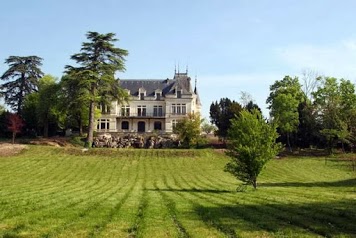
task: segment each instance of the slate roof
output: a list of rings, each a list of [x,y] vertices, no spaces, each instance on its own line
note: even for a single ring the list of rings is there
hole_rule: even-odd
[[[182,94],[186,94],[191,95],[194,93],[191,86],[191,81],[190,77],[188,77],[187,73],[176,73],[173,79],[153,80],[145,79],[147,80],[137,80],[133,79],[127,80],[120,80],[120,85],[124,88],[130,90],[130,94],[133,96],[138,96],[140,87],[146,90],[146,96],[154,96],[157,89],[162,90],[162,96],[176,93],[175,90],[177,87],[177,90],[182,90]]]

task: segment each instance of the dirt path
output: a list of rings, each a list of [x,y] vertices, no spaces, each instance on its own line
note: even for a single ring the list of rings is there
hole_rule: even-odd
[[[11,156],[19,153],[23,150],[27,148],[27,146],[25,145],[19,144],[1,143],[0,144],[0,157],[9,156]]]

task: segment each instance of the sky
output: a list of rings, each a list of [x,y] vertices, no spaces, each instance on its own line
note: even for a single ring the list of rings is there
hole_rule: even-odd
[[[79,52],[82,42],[86,41],[85,35],[89,30],[101,33],[115,33],[119,40],[115,45],[130,52],[126,60],[126,71],[118,73],[120,79],[164,79],[173,77],[175,65],[183,73],[188,66],[188,72],[192,79],[197,78],[197,86],[203,106],[202,116],[208,118],[211,103],[225,97],[240,102],[241,92],[248,92],[262,109],[265,116],[269,116],[265,102],[269,94],[269,86],[286,75],[301,77],[302,70],[307,69],[315,71],[322,75],[349,79],[355,83],[356,75],[356,1],[349,0],[178,0],[63,0],[13,0],[1,2],[0,27],[0,75],[7,69],[7,65],[2,63],[11,55],[20,56],[36,55],[43,58],[42,72],[61,78],[65,65],[75,65],[70,59],[71,55]]]

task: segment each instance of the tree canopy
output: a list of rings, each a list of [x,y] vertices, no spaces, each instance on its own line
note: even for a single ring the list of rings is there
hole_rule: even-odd
[[[225,170],[233,175],[238,179],[242,181],[246,184],[252,185],[255,188],[257,188],[257,178],[265,165],[270,159],[274,158],[281,149],[281,145],[275,141],[279,135],[276,130],[276,125],[266,121],[258,110],[255,109],[251,112],[244,110],[240,113],[240,115],[231,120],[231,126],[228,131],[228,147],[227,154],[231,158],[230,162],[226,165]]]
[[[1,80],[8,81],[0,86],[0,95],[4,96],[5,102],[7,104],[15,111],[20,114],[22,109],[23,103],[25,96],[33,92],[37,91],[38,85],[38,80],[44,75],[40,68],[42,64],[42,58],[35,56],[11,56],[5,60],[5,63],[9,65],[9,67],[1,77]]]
[[[221,138],[225,139],[227,136],[227,132],[231,125],[230,120],[231,119],[235,117],[235,115],[239,115],[239,113],[242,109],[242,106],[237,102],[233,100],[233,101],[227,98],[223,98],[218,102],[213,102],[210,107],[210,115],[211,123],[217,126],[218,129],[216,133]]]
[[[191,147],[197,145],[198,142],[201,136],[201,126],[200,128],[201,122],[200,115],[196,113],[194,114],[190,113],[184,118],[178,121],[178,122],[174,128],[173,127],[173,132],[179,135],[179,137],[183,144],[183,146],[190,148]]]
[[[89,111],[88,134],[87,139],[87,146],[91,146],[93,139],[93,134],[96,122],[95,121],[95,108],[98,103],[103,103],[110,107],[112,101],[115,100],[122,101],[127,99],[128,97],[127,93],[120,86],[119,81],[115,79],[115,73],[118,71],[125,72],[125,58],[128,54],[128,51],[114,46],[114,44],[117,40],[114,33],[101,34],[96,32],[88,32],[86,35],[89,41],[82,44],[81,52],[71,56],[71,59],[81,66],[80,67],[66,66],[67,72],[74,80],[78,80],[79,86],[86,89],[88,91]]]
[[[293,78],[289,76],[285,76],[281,81],[277,81],[272,85],[270,87],[270,94],[266,101],[269,105],[270,113],[272,119],[277,123],[279,128],[281,132],[287,134],[287,141],[289,149],[291,150],[291,146],[289,138],[291,133],[297,131],[299,123],[299,116],[298,107],[303,99],[303,95],[300,84],[297,77]]]

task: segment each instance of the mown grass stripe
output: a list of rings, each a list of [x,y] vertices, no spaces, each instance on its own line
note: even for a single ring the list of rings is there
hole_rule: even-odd
[[[14,236],[37,237],[42,236],[65,237],[128,237],[130,228],[139,227],[132,235],[139,237],[182,237],[174,221],[180,223],[190,237],[314,237],[319,236],[352,237],[356,232],[352,221],[356,219],[356,201],[354,183],[355,174],[337,161],[330,161],[325,165],[323,160],[311,158],[299,158],[272,160],[259,178],[260,188],[256,191],[249,189],[245,192],[239,193],[233,192],[239,183],[231,176],[222,170],[227,160],[226,156],[207,150],[192,151],[186,150],[123,150],[97,149],[84,154],[75,149],[71,150],[55,149],[48,147],[31,147],[28,151],[15,157],[0,159],[0,170],[5,172],[0,174],[0,217],[5,217],[0,223],[0,236]],[[173,207],[173,212],[169,211],[168,206]],[[84,217],[77,216],[84,211]]]
[[[177,191],[182,197],[191,201],[200,200],[204,200],[212,205],[216,205],[218,201],[212,199],[213,197],[217,197],[222,200],[226,200],[225,196],[230,193],[225,193],[223,198],[219,195],[215,193],[209,193],[209,196],[203,192],[199,192],[199,190],[196,185],[191,186],[190,184],[184,176],[180,176],[180,178],[183,182],[188,187],[194,188],[193,189],[192,193],[181,192]],[[250,215],[254,214],[252,212],[248,213],[240,212],[239,210],[235,210],[234,213],[231,213],[231,209],[230,207],[226,209],[222,208],[225,214],[231,214],[235,219],[237,214],[244,220],[250,222],[253,226],[257,226],[263,230],[273,232],[277,231],[269,226],[263,223],[259,223],[254,219],[259,218],[264,219],[260,215],[255,217]],[[210,223],[215,225],[217,229],[223,229],[226,233],[226,235],[230,235],[231,232],[230,229],[221,225],[216,222],[216,217],[212,217]],[[182,191],[182,187],[178,181],[178,185]],[[198,212],[202,213],[203,209],[199,209]],[[188,193],[192,197],[196,198],[188,198]],[[283,220],[279,220],[278,223],[283,223]],[[225,206],[224,202],[221,206]],[[261,215],[265,215],[262,212]],[[251,208],[248,210],[251,211]],[[195,180],[190,180],[193,181]]]
[[[324,236],[328,234],[328,233],[321,231],[319,230],[321,229],[316,229],[307,225],[306,225],[308,218],[303,218],[300,214],[296,213],[298,214],[293,213],[293,223],[296,225],[308,230],[312,230],[313,231],[317,234],[322,235]],[[274,207],[276,209],[279,211],[279,215],[277,216],[276,214],[275,218],[279,219],[282,221],[287,219],[289,213],[287,213],[287,217],[282,215],[281,212],[287,212],[284,210],[282,210],[278,208]],[[273,214],[277,212],[272,209],[272,211],[268,211],[264,213],[269,213]],[[256,212],[258,211],[255,206],[251,206],[250,208],[256,210]],[[219,195],[213,194],[208,197],[210,198],[214,196],[218,196]],[[267,204],[266,208],[264,209],[267,209],[270,205]],[[201,199],[203,199],[203,196],[200,196]],[[297,217],[299,217],[299,219],[294,219]],[[330,221],[328,224],[332,224]],[[197,181],[195,180],[193,179],[193,181]],[[251,200],[251,196],[249,199]],[[270,226],[266,226],[267,228]],[[276,231],[270,230],[274,232]],[[184,182],[188,183],[187,181]],[[226,199],[226,198],[227,197],[223,198]],[[232,202],[235,200],[231,201]]]
[[[67,229],[74,224],[79,220],[83,219],[90,213],[94,212],[99,209],[101,204],[105,201],[111,198],[120,191],[124,189],[126,181],[122,181],[124,184],[119,184],[120,181],[117,181],[116,185],[105,183],[107,185],[108,189],[105,187],[101,187],[101,189],[98,189],[98,194],[102,195],[106,193],[102,190],[110,191],[110,186],[116,189],[110,193],[106,196],[87,207],[79,213],[75,213],[60,226],[57,227],[53,230],[48,233],[44,234],[44,236],[55,236],[66,229]],[[138,175],[135,175],[134,181],[130,188],[125,193],[122,199],[115,205],[114,210],[109,211],[108,218],[112,219],[113,211],[118,211],[122,205],[127,199],[134,188],[138,179]],[[95,229],[97,229],[102,225],[107,225],[103,222],[95,226]],[[130,178],[130,170],[128,170],[129,174],[126,176]],[[99,198],[101,196],[94,196],[95,198]],[[94,236],[94,231],[90,235]],[[95,193],[91,195],[96,195]]]
[[[73,190],[69,190],[64,186],[58,186],[58,189],[62,190],[62,192],[58,193],[57,189],[53,191],[53,195],[58,196],[63,198],[59,200],[53,200],[53,202],[47,203],[41,203],[40,202],[41,206],[34,206],[29,208],[31,209],[23,210],[23,209],[19,212],[23,215],[24,212],[30,211],[34,211],[38,212],[38,211],[47,207],[51,207],[52,209],[56,209],[55,205],[53,208],[53,204],[61,205],[63,201],[64,202],[68,200],[68,196],[72,196],[71,194],[77,190],[83,190],[83,192],[87,189],[96,185],[99,183],[99,180],[95,181],[92,181],[95,183],[91,184],[86,184],[86,186],[77,186],[77,184],[73,182],[71,183],[68,182],[69,186],[70,185],[74,188]],[[33,196],[29,198],[32,204],[36,204],[38,203],[46,197],[48,201],[49,199],[47,198],[51,198],[50,194],[39,194],[38,196],[39,200],[35,200]],[[80,173],[74,173],[73,174],[77,175]],[[68,179],[69,182],[72,179]],[[88,186],[91,185],[93,186]]]

